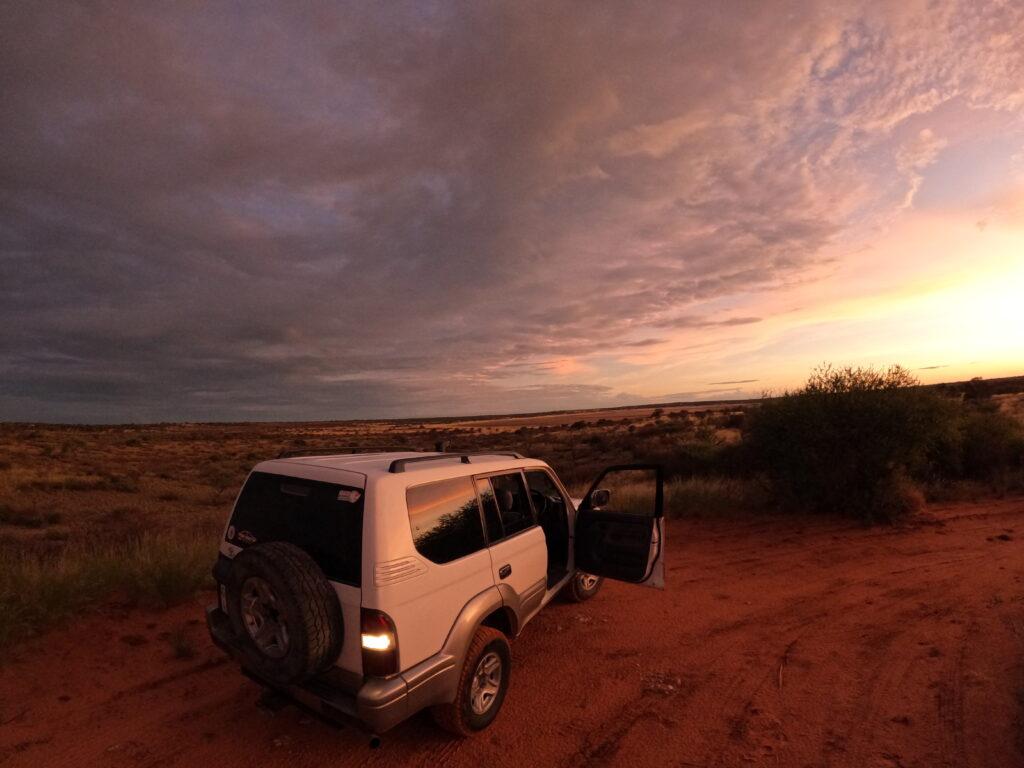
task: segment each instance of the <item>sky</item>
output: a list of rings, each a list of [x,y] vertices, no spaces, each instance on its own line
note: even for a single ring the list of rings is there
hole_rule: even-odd
[[[925,382],[1024,374],[1024,2],[869,2],[416,2],[405,3],[3,3],[0,21],[0,420],[87,422],[343,419],[478,414],[756,396],[799,385],[815,365],[905,365]]]

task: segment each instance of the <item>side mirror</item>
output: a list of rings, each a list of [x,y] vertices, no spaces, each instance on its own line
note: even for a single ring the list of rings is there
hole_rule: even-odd
[[[608,505],[610,501],[610,491],[607,489],[596,489],[590,494],[589,503],[591,508],[596,509],[604,507]]]

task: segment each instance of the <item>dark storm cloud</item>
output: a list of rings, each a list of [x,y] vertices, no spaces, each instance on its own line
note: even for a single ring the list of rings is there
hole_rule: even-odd
[[[842,71],[813,72],[860,42],[842,38],[855,20],[797,2],[787,16],[774,7],[666,3],[660,6],[518,4],[53,4],[6,4],[0,15],[0,83],[5,111],[0,128],[0,418],[70,420],[288,418],[459,412],[599,404],[624,397],[605,384],[551,380],[552,360],[657,346],[656,329],[693,329],[758,322],[759,317],[704,315],[699,303],[784,283],[812,264],[859,201],[865,178],[850,143],[854,127],[867,136],[935,84],[915,81],[900,69],[896,96],[882,79],[843,106],[836,95]],[[833,116],[826,124],[809,119],[823,109]]]

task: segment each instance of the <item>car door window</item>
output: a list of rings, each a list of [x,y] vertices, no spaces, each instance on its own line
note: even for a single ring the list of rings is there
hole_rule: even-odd
[[[529,489],[536,511],[542,525],[546,516],[557,518],[566,512],[566,502],[554,480],[543,470],[526,471],[526,476]]]
[[[548,573],[548,587],[552,586],[564,575],[568,568],[569,536],[568,502],[553,478],[545,470],[527,470],[525,474],[530,496],[538,522],[544,534],[548,557],[547,567]]]
[[[644,517],[651,517],[656,515],[656,471],[652,469],[625,469],[606,472],[602,477],[599,484],[601,489],[608,491],[609,503],[599,508],[608,512],[616,512]]]
[[[491,543],[516,534],[534,525],[533,513],[525,484],[519,472],[493,476],[478,481],[484,506],[485,518],[488,522],[488,531]]]
[[[417,551],[435,563],[447,563],[484,548],[484,539],[476,493],[471,478],[463,477],[409,488],[407,492],[407,504],[414,543]]]
[[[494,493],[488,478],[477,478],[475,482],[483,510],[488,540],[492,544],[504,538],[504,533]]]

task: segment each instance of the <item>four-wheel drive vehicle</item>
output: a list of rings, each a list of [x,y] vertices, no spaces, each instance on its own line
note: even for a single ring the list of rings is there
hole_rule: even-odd
[[[597,593],[603,577],[662,587],[663,499],[661,469],[643,464],[605,469],[578,507],[547,464],[515,454],[429,454],[406,452],[290,457],[257,464],[243,486],[225,530],[214,572],[220,600],[206,612],[213,641],[241,662],[243,672],[272,691],[282,693],[332,719],[354,719],[380,733],[429,706],[440,725],[462,736],[484,728],[496,717],[508,688],[511,662],[509,643],[536,613],[562,590],[579,602]]]

